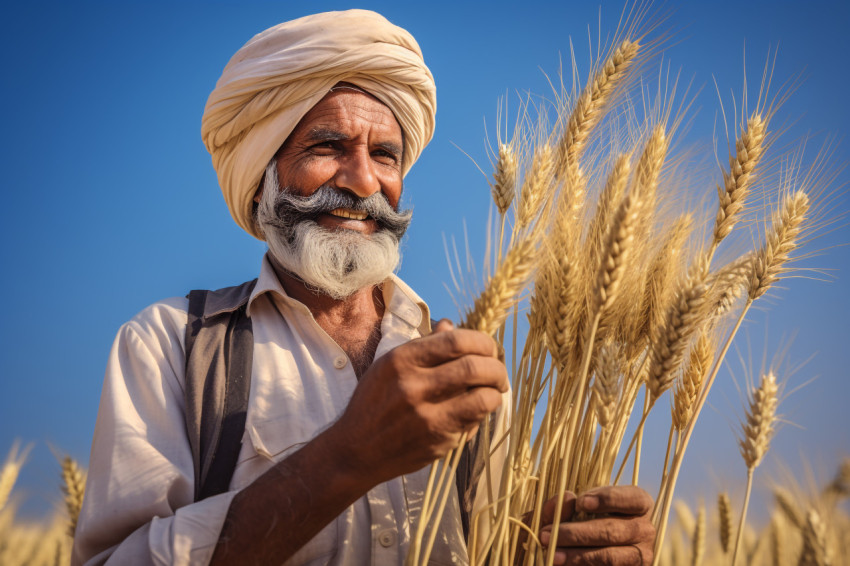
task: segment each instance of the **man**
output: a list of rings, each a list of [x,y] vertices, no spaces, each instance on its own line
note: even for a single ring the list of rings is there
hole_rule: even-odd
[[[411,35],[372,12],[356,10],[307,17],[280,25],[256,36],[231,59],[207,104],[201,129],[234,220],[270,247],[246,304],[253,332],[250,398],[242,443],[228,491],[195,501],[195,466],[185,423],[185,336],[188,302],[182,298],[155,303],[121,328],[110,357],[93,444],[87,493],[77,530],[75,563],[253,564],[402,564],[421,505],[430,462],[456,446],[462,433],[473,433],[485,416],[497,410],[497,427],[506,427],[506,412],[499,409],[508,390],[507,376],[492,339],[478,332],[454,329],[445,319],[431,329],[428,307],[393,272],[398,261],[398,243],[411,217],[399,208],[403,177],[433,134],[435,107],[434,82]],[[568,494],[565,518],[577,509],[616,516],[560,526],[558,561],[603,559],[627,565],[650,559],[653,534],[647,516],[651,502],[645,492],[633,488],[608,489],[578,498]],[[457,496],[454,492],[432,555],[433,564],[467,562]],[[543,510],[551,525],[554,501]]]

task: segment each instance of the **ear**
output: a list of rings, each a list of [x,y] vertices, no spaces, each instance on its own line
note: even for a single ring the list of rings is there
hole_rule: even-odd
[[[263,192],[263,188],[265,183],[265,173],[264,173],[259,183],[257,190],[254,195],[253,200],[255,203],[259,204],[261,200]]]

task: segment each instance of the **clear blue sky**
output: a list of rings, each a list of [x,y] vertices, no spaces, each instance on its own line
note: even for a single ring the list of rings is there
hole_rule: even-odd
[[[0,210],[0,289],[7,308],[0,334],[0,455],[17,439],[37,443],[20,484],[29,494],[30,507],[44,509],[57,500],[57,468],[49,444],[87,462],[106,358],[117,328],[149,303],[196,288],[217,288],[255,277],[264,248],[231,222],[199,133],[203,105],[228,58],[252,35],[276,23],[315,11],[356,7],[372,8],[414,33],[438,84],[437,135],[407,178],[405,201],[416,208],[400,274],[442,315],[454,316],[454,307],[442,284],[449,279],[441,235],[461,235],[465,219],[475,248],[480,249],[490,192],[483,177],[455,144],[485,165],[484,123],[493,128],[499,96],[520,91],[549,92],[541,69],[554,76],[573,36],[582,63],[586,58],[588,24],[595,31],[599,13],[595,2],[357,2],[186,2],[19,2],[5,6],[0,41],[0,105],[4,110],[0,157],[4,203]],[[745,50],[754,84],[769,47],[780,45],[775,75],[780,82],[802,72],[805,80],[780,111],[779,120],[790,125],[782,140],[790,144],[807,133],[850,133],[846,55],[850,48],[850,6],[845,2],[758,2],[671,3],[672,14],[664,27],[677,33],[665,57],[701,90],[690,135],[709,142],[719,107],[712,76],[723,93],[741,93]],[[816,376],[817,380],[786,399],[782,410],[795,425],[782,428],[761,477],[777,471],[776,459],[799,471],[801,454],[829,476],[840,456],[850,453],[849,306],[850,248],[834,247],[808,265],[832,269],[833,282],[792,279],[747,324],[755,358],[760,360],[769,319],[768,348],[797,331],[787,359],[794,365],[816,354],[792,379],[790,388]],[[744,476],[731,428],[740,409],[739,393],[729,379],[721,378],[691,448],[681,493],[703,493],[711,499],[718,488],[742,489]],[[850,241],[850,231],[846,227],[814,243],[821,249]],[[608,2],[602,12],[603,30],[615,29],[620,3]],[[833,159],[847,163],[850,152],[846,143],[838,148]],[[842,211],[850,206],[846,195],[835,204]],[[660,458],[649,447],[646,459]]]

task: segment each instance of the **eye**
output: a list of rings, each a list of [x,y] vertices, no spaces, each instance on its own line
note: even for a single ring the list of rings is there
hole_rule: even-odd
[[[337,142],[330,140],[324,141],[311,145],[309,149],[313,152],[322,155],[327,155],[335,152],[338,150],[337,146]]]
[[[372,152],[373,157],[374,157],[380,162],[392,165],[396,164],[399,160],[399,156],[390,150],[379,148]]]

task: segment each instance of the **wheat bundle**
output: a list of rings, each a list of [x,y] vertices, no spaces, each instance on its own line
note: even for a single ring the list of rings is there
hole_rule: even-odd
[[[471,564],[553,564],[558,532],[554,527],[547,548],[538,540],[543,502],[556,496],[554,516],[559,518],[564,494],[617,483],[628,466],[637,484],[644,422],[667,392],[671,391],[670,429],[661,484],[652,517],[659,534],[655,549],[658,563],[676,483],[688,442],[728,349],[751,305],[787,273],[798,248],[814,231],[812,200],[822,193],[821,178],[790,167],[780,180],[768,170],[781,161],[768,159],[773,140],[770,124],[777,108],[766,100],[765,83],[754,111],[740,110],[727,166],[702,184],[717,187],[718,200],[713,212],[686,208],[677,194],[682,178],[675,173],[688,157],[670,151],[685,110],[672,111],[675,88],[652,105],[644,118],[636,118],[633,88],[652,45],[629,24],[591,71],[585,87],[560,87],[551,122],[530,117],[530,104],[510,140],[499,140],[490,188],[498,214],[494,275],[466,315],[464,325],[494,335],[512,360],[513,399],[509,432],[503,438],[485,438],[484,456],[506,445],[507,464],[487,477],[487,505],[472,517],[469,550]],[[409,565],[427,564],[434,535],[426,525],[439,523],[458,450],[446,456],[440,480],[434,478],[408,560]],[[765,390],[751,407],[741,447],[751,474],[767,447],[776,396]],[[764,238],[757,248],[730,260],[722,245],[736,226],[757,223],[759,207],[748,206],[756,194],[769,204]],[[729,549],[731,522],[728,499],[725,508],[724,549]],[[695,545],[691,562],[700,563],[703,553]],[[626,443],[629,422],[638,424]],[[527,301],[527,321],[518,315]],[[737,538],[743,536],[743,516]]]

